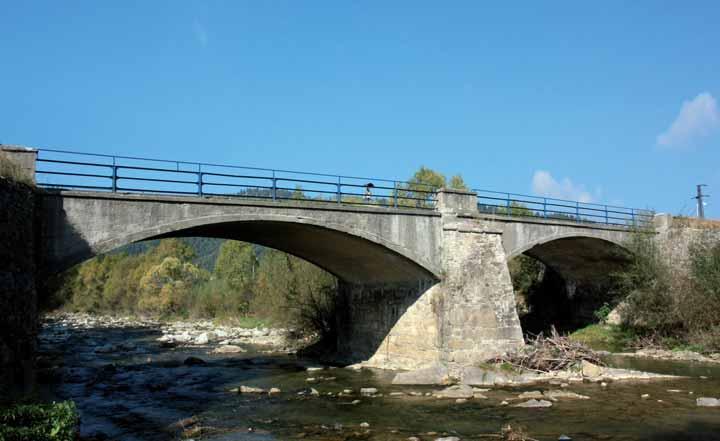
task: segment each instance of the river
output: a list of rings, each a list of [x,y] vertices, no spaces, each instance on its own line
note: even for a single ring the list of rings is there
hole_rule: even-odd
[[[523,427],[529,435],[538,440],[557,440],[562,434],[577,440],[720,440],[720,408],[697,407],[696,397],[720,397],[720,365],[614,357],[611,361],[616,366],[686,376],[679,380],[638,383],[611,383],[605,387],[595,383],[571,384],[568,390],[591,397],[587,400],[559,400],[549,408],[517,408],[500,404],[504,399],[512,403],[520,392],[559,387],[546,385],[517,388],[495,388],[484,393],[488,399],[472,399],[463,403],[424,396],[439,387],[392,386],[393,371],[332,368],[316,371],[305,370],[317,362],[288,355],[266,353],[261,347],[246,346],[247,352],[235,354],[214,354],[211,347],[187,347],[165,348],[157,340],[161,333],[158,327],[102,327],[85,329],[49,322],[42,330],[39,378],[46,399],[74,399],[81,414],[81,435],[88,440],[161,440],[196,439],[220,441],[309,439],[314,440],[406,440],[412,436],[424,441],[452,435],[464,440],[486,439],[506,424]],[[279,394],[240,394],[228,391],[241,385],[282,390]],[[364,397],[359,394],[360,388],[377,388],[380,396]],[[96,350],[107,344],[121,347],[107,354]],[[184,363],[190,357],[200,358],[205,364]],[[352,389],[352,395],[337,397],[344,389]],[[404,392],[403,396],[391,396],[391,392]],[[320,396],[311,394],[312,387]]]

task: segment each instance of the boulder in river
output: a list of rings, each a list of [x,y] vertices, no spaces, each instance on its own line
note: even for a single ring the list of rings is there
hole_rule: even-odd
[[[239,393],[244,394],[261,394],[267,392],[263,389],[258,387],[256,387],[241,385],[238,391]]]
[[[221,346],[215,349],[214,352],[217,353],[239,353],[246,352],[246,350],[239,346],[233,345],[228,345],[230,344],[222,346]]]
[[[378,390],[375,388],[369,387],[367,388],[361,388],[360,390],[360,394],[364,396],[369,396],[377,394]]]
[[[427,385],[450,384],[450,378],[448,368],[442,364],[436,363],[429,367],[406,372],[398,373],[394,378],[392,382],[393,384],[404,385]]]
[[[702,407],[720,407],[720,399],[716,398],[706,397],[700,397],[696,399],[696,405]]]
[[[513,382],[512,376],[503,372],[471,366],[469,367],[464,367],[461,372],[461,383],[473,386],[485,386],[502,385]]]
[[[514,405],[513,407],[530,408],[542,408],[551,407],[552,405],[551,401],[543,400],[532,399],[525,402]]]
[[[207,364],[204,360],[198,357],[190,356],[185,359],[183,363],[184,365],[188,366],[203,365]]]
[[[474,392],[473,388],[467,385],[455,385],[447,388],[443,390],[434,392],[433,395],[436,398],[463,399],[473,398]]]

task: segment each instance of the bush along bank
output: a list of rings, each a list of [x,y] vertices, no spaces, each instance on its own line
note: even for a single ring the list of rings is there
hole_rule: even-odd
[[[78,433],[79,417],[74,403],[69,401],[57,403],[43,404],[16,404],[0,410],[0,440],[7,441],[73,441],[77,439]]]

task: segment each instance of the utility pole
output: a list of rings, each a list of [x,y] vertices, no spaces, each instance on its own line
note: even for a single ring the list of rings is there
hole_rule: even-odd
[[[702,187],[708,186],[704,184],[699,184],[695,187],[697,187],[697,195],[693,199],[697,199],[697,215],[699,219],[704,219],[704,203],[703,198],[709,197],[709,195],[702,195]]]

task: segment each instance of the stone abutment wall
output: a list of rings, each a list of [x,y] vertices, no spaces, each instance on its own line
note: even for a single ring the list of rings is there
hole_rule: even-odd
[[[0,256],[0,388],[7,390],[31,382],[32,368],[38,327],[37,288],[36,236],[35,192],[33,188],[0,177]]]

